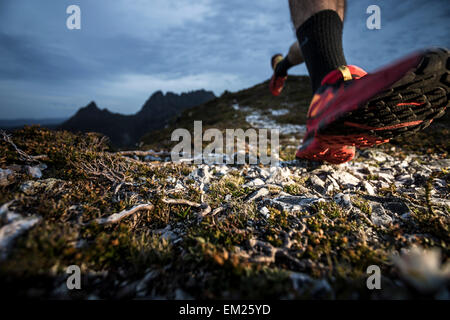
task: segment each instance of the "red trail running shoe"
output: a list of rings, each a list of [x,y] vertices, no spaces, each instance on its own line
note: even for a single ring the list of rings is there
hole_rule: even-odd
[[[369,147],[388,142],[391,138],[414,133],[429,126],[434,119],[442,116],[449,103],[450,93],[450,51],[446,49],[430,49],[409,56],[372,74],[368,74],[356,66],[343,66],[331,72],[322,80],[321,87],[315,92],[307,114],[307,130],[302,145],[296,152],[296,158],[328,162],[337,164],[347,162],[354,157],[354,147],[361,148]]]
[[[279,96],[284,86],[284,84],[287,78],[287,76],[282,77],[278,76],[276,76],[276,72],[275,72],[277,64],[282,60],[283,60],[283,56],[280,54],[275,54],[271,59],[271,65],[274,72],[271,79],[269,84],[269,88],[271,92],[274,96]]]

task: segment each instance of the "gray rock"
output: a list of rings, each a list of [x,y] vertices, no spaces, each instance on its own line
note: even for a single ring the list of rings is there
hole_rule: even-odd
[[[185,188],[181,182],[177,181],[177,183],[175,185],[174,189],[177,190],[184,190]]]
[[[260,189],[251,194],[246,201],[246,202],[250,202],[255,201],[266,196],[270,194],[269,190],[266,188],[260,188]]]
[[[214,166],[215,174],[218,176],[222,176],[226,175],[229,171],[229,167],[225,165],[221,165],[219,166]]]
[[[249,188],[261,186],[265,185],[265,183],[262,179],[258,178],[255,179],[250,181],[243,185],[241,186],[245,188]]]
[[[339,185],[335,179],[330,176],[327,176],[325,183],[326,183],[326,191],[329,193],[340,190],[340,189]]]
[[[347,209],[351,209],[352,207],[351,199],[349,195],[348,194],[338,193],[333,198],[334,201],[339,205]]]
[[[326,201],[322,198],[311,198],[299,196],[283,196],[285,197],[280,197],[273,199],[269,199],[265,201],[265,204],[273,206],[277,208],[278,210],[283,211],[297,212],[306,210],[315,203]]]
[[[403,174],[399,176],[398,176],[395,178],[396,182],[397,182],[404,185],[412,184],[414,181],[414,180],[410,174]]]
[[[364,180],[363,182],[362,180],[362,185],[364,189],[365,190],[366,190],[368,194],[372,196],[376,195],[375,191],[372,185],[368,182]]]
[[[262,216],[267,219],[270,218],[270,213],[268,208],[264,206],[264,207],[261,208],[260,211],[259,211]]]
[[[317,176],[315,175],[314,175],[310,177],[310,181],[313,187],[316,191],[320,193],[324,193],[326,191],[325,186],[325,182]]]
[[[42,173],[39,167],[35,166],[36,167],[26,166],[26,170],[27,174],[28,174],[32,177],[36,179],[40,179],[42,177]]]
[[[14,240],[21,235],[31,228],[40,221],[41,217],[28,217],[26,218],[16,219],[12,222],[4,226],[0,230],[0,260],[4,260],[7,256],[9,250],[12,245]]]
[[[395,178],[393,177],[394,176],[388,173],[383,173],[381,172],[377,174],[381,181],[383,181],[389,183],[389,184],[393,182]]]
[[[20,186],[20,190],[27,195],[31,195],[35,193],[36,188],[40,187],[39,186],[39,184],[37,182],[33,181],[26,181]]]
[[[204,165],[199,165],[197,169],[190,174],[189,177],[190,178],[200,183],[207,184],[209,184],[212,178],[214,177],[212,173],[210,172],[209,167],[210,166]]]
[[[172,231],[172,227],[169,225],[168,224],[165,228],[157,230],[154,231],[155,234],[159,234],[162,240],[163,239],[169,241],[169,242],[172,241],[177,238],[177,234],[176,233]]]
[[[339,185],[347,187],[352,187],[357,186],[360,182],[360,180],[351,174],[347,172],[343,171],[339,171],[332,174],[332,177],[337,181]]]
[[[386,213],[382,205],[378,203],[371,203],[372,212],[371,215],[371,220],[374,225],[386,227],[390,226],[392,223],[392,218],[387,214]]]
[[[25,182],[20,186],[20,190],[23,192],[28,195],[32,195],[39,191],[43,188],[45,188],[45,190],[49,190],[60,187],[65,183],[65,181],[57,179],[51,178],[48,179],[36,181],[30,180]]]
[[[266,179],[270,176],[270,172],[267,170],[263,168],[257,167],[258,172],[259,170],[259,175],[260,175],[262,179]]]
[[[283,185],[288,184],[293,182],[291,179],[291,173],[288,167],[271,167],[270,171],[271,175],[270,176],[266,181],[266,183],[271,183],[279,185]]]

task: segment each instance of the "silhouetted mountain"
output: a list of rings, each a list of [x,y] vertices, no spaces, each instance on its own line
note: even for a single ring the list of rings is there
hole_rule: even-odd
[[[117,113],[113,113],[106,109],[99,109],[94,101],[85,107],[79,109],[77,113],[61,125],[61,129],[72,131],[92,132],[98,132],[107,135],[115,146],[129,146],[135,143],[146,133],[150,131],[163,128],[168,122],[172,118],[186,109],[202,104],[215,98],[214,92],[209,91],[199,90],[187,93],[177,94],[169,92],[165,95],[160,91],[155,92],[145,103],[140,111],[133,115],[124,115]]]

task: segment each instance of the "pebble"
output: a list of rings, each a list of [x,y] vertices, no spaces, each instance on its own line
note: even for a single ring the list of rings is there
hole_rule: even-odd
[[[377,203],[372,203],[371,206],[372,209],[371,218],[372,223],[377,226],[387,227],[391,225],[392,223],[392,218],[387,214],[386,214],[385,210],[381,204]]]

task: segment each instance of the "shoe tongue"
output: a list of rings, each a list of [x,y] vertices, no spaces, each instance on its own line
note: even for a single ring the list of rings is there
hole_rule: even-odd
[[[327,74],[323,79],[321,83],[321,85],[327,85],[325,84],[331,85],[339,82],[346,81],[353,79],[358,79],[366,75],[367,73],[362,69],[356,66],[351,65],[349,66],[344,66],[334,70]]]
[[[343,80],[343,75],[340,70],[336,69],[326,75],[323,79],[321,83],[321,85],[323,85],[330,84],[328,85],[334,84]]]

